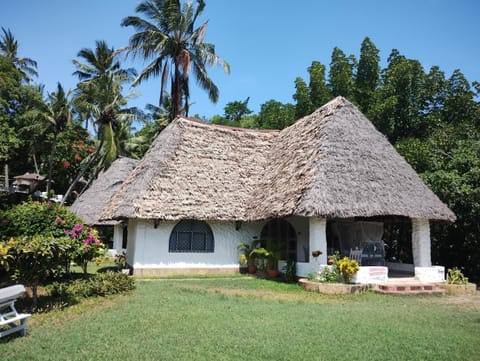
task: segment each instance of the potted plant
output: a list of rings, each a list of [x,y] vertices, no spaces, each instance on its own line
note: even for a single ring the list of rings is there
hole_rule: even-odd
[[[322,254],[323,253],[319,250],[313,250],[315,251],[311,251],[313,252],[311,253],[314,258],[316,258]]]
[[[351,260],[347,257],[342,258],[338,263],[339,270],[345,283],[350,283],[352,278],[356,274],[359,269],[359,265],[357,261],[355,260]]]
[[[268,242],[267,247],[263,247],[254,249],[252,253],[266,260],[267,265],[266,269],[268,278],[277,278],[279,274],[278,263],[281,257],[282,251],[281,253],[282,248],[278,243],[274,242]]]
[[[121,253],[116,255],[116,262],[118,266],[122,273],[127,274],[127,275],[130,274],[130,270],[128,266],[126,261],[127,257],[127,253],[124,251]]]
[[[241,254],[239,258],[239,270],[241,274],[246,274],[248,271],[248,258],[245,254]]]
[[[240,242],[237,246],[237,250],[241,253],[240,255],[240,259],[246,260],[247,265],[248,273],[253,274],[255,274],[257,270],[257,267],[255,263],[255,253],[253,252],[255,248],[259,241],[254,241],[251,245],[247,243],[243,242]]]
[[[290,259],[288,260],[287,260],[285,265],[282,270],[283,270],[285,279],[288,282],[293,282],[296,278],[296,263],[294,260]]]

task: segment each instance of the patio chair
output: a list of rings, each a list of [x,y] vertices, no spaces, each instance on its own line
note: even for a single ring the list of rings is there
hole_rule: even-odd
[[[25,287],[22,285],[15,285],[10,287],[0,288],[0,338],[15,332],[20,332],[22,336],[26,336],[26,321],[32,314],[18,313],[14,305],[18,297],[25,293]]]
[[[350,249],[350,253],[349,258],[350,260],[354,260],[357,261],[358,264],[361,265],[362,257],[362,253],[364,252],[360,249],[356,248],[354,249]]]

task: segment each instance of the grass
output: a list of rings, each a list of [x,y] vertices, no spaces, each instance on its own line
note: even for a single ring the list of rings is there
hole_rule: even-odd
[[[461,299],[450,297],[396,297],[368,293],[360,295],[328,296],[303,292],[298,286],[245,277],[230,279],[187,279],[139,280],[137,290],[131,295],[92,299],[62,311],[33,316],[29,323],[28,337],[16,337],[0,342],[2,360],[272,360],[476,360],[480,354],[480,302],[477,296]]]

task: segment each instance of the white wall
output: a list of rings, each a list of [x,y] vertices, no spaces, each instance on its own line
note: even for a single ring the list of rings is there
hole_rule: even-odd
[[[142,220],[134,221],[130,220],[129,225],[128,258],[131,265],[135,268],[222,268],[238,267],[238,257],[237,244],[240,242],[251,242],[253,236],[256,236],[261,230],[261,224],[256,222],[254,223],[246,223],[242,222],[238,231],[234,222],[207,222],[212,230],[214,238],[214,253],[176,252],[169,252],[169,238],[172,231],[177,222],[159,222],[157,228],[154,227],[154,222]]]
[[[238,267],[239,255],[237,249],[238,243],[243,242],[251,243],[254,237],[259,238],[262,228],[268,221],[248,222],[241,222],[240,227],[237,231],[235,222],[229,222],[211,221],[207,222],[213,233],[215,246],[213,253],[205,253],[169,252],[169,238],[174,226],[179,222],[159,222],[157,228],[154,227],[154,222],[145,220],[129,220],[128,227],[127,262],[136,269],[157,269],[206,268],[233,268]],[[297,254],[303,258],[305,248],[309,253],[309,219],[302,217],[290,217],[285,220],[291,223],[297,233]]]

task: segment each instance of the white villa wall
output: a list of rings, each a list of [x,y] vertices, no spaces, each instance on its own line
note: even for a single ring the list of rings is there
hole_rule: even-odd
[[[237,245],[241,242],[251,242],[252,238],[261,232],[261,223],[242,223],[237,231],[235,222],[208,222],[214,237],[214,253],[176,252],[169,252],[169,239],[172,231],[177,222],[159,222],[156,229],[153,221],[140,220],[129,223],[128,260],[130,265],[132,265],[136,274],[169,273],[201,273],[210,270],[230,272],[238,270],[238,256]]]
[[[156,229],[153,221],[143,220],[129,220],[128,230],[127,261],[129,265],[133,266],[135,274],[161,274],[184,273],[232,272],[238,270],[239,255],[236,246],[241,242],[251,243],[254,237],[259,238],[262,228],[268,221],[250,222],[241,222],[238,231],[235,222],[229,222],[211,221],[207,222],[213,233],[215,245],[213,253],[177,252],[169,252],[169,239],[174,226],[179,222],[159,222]],[[308,218],[298,217],[290,217],[286,219],[294,227],[297,234],[297,254],[303,261],[305,254],[309,254],[309,223]]]

